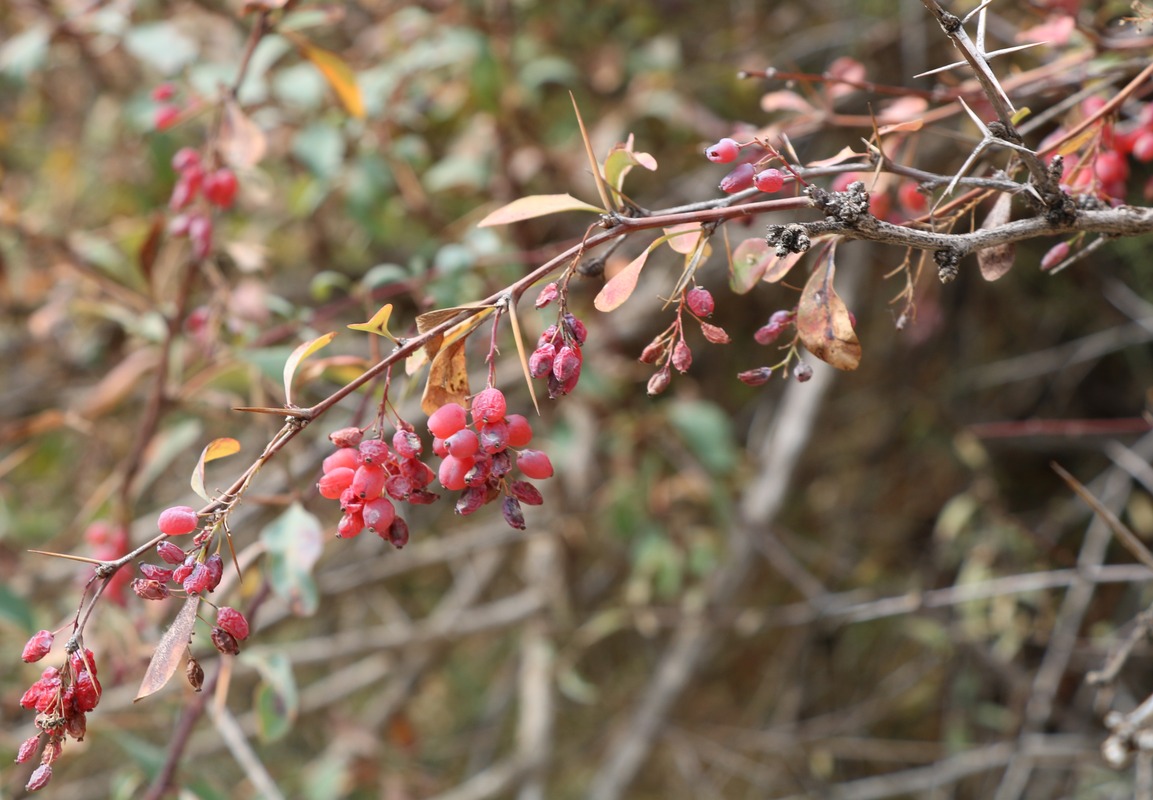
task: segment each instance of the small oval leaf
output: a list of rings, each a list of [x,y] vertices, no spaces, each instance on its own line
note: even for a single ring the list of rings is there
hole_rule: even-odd
[[[773,251],[762,236],[743,240],[733,252],[730,263],[729,278],[730,287],[735,294],[746,294],[759,282],[775,256]]]
[[[191,487],[196,494],[206,501],[212,500],[204,484],[205,463],[235,454],[240,451],[240,444],[235,438],[223,437],[214,440],[207,445],[202,452],[191,477]]]
[[[604,312],[613,311],[625,302],[635,290],[641,270],[656,243],[653,243],[623,269],[606,282],[594,300],[594,307],[598,310]]]
[[[798,305],[796,326],[799,336],[804,345],[813,355],[838,369],[853,370],[858,367],[861,357],[861,347],[852,326],[850,315],[844,303],[836,293],[832,283],[835,271],[834,248],[830,246],[828,256],[822,265],[816,268],[806,284]]]
[[[567,194],[535,195],[520,198],[490,213],[478,223],[478,227],[485,227],[506,224],[566,211],[588,211],[596,213],[603,213],[603,209],[584,202],[566,193]]]

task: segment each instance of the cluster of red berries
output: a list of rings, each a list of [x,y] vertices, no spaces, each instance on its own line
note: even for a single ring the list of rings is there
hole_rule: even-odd
[[[353,426],[330,433],[330,440],[339,448],[324,460],[322,477],[318,483],[319,492],[324,498],[339,500],[343,514],[337,528],[337,537],[351,539],[367,529],[399,549],[409,541],[409,529],[404,519],[397,514],[393,501],[404,501],[414,504],[430,504],[440,497],[427,489],[436,475],[420,458],[423,446],[419,436],[409,427],[401,427],[393,436],[391,449],[383,439],[363,439],[363,431]]]
[[[753,163],[745,162],[737,166],[721,180],[720,189],[730,194],[754,187],[759,191],[770,194],[777,192],[784,186],[785,176],[775,168],[758,169]],[[711,162],[724,164],[734,162],[740,154],[742,145],[732,138],[726,137],[705,149],[705,155]]]
[[[572,393],[578,383],[583,361],[582,348],[587,338],[587,330],[584,324],[571,313],[565,312],[558,324],[550,325],[539,337],[536,348],[529,358],[529,371],[533,378],[546,379],[549,397],[553,399]],[[547,292],[555,284],[549,284],[542,293]]]
[[[643,363],[656,365],[660,368],[651,376],[646,388],[650,395],[662,394],[672,383],[671,369],[684,373],[691,367],[693,356],[691,349],[685,339],[682,310],[687,310],[692,318],[698,323],[707,341],[714,344],[726,344],[732,341],[723,328],[704,321],[715,311],[715,300],[708,290],[699,286],[694,286],[685,291],[675,319],[665,331],[655,337],[644,349],[638,359]]]
[[[197,259],[205,259],[211,250],[213,235],[213,221],[208,209],[189,210],[199,196],[210,206],[222,209],[231,207],[237,194],[239,183],[235,173],[225,166],[206,171],[199,152],[192,148],[186,147],[181,149],[173,156],[172,165],[179,175],[169,199],[169,208],[174,214],[169,223],[168,229],[170,234],[176,237],[188,237],[192,244],[193,252]]]
[[[151,93],[151,97],[157,104],[153,113],[153,123],[156,130],[163,131],[172,127],[178,122],[181,115],[181,110],[179,106],[172,102],[176,93],[176,87],[170,83],[164,83],[155,87]]]
[[[52,764],[61,754],[66,737],[83,740],[86,730],[86,714],[97,706],[102,694],[94,654],[89,649],[82,650],[70,641],[71,652],[62,668],[48,667],[26,691],[19,702],[23,708],[37,711],[36,726],[39,732],[22,743],[15,759],[18,764],[31,761],[43,743],[39,766],[32,774],[26,786],[27,791],[36,791],[46,786],[52,776]],[[54,638],[51,632],[43,630],[35,634],[24,647],[22,658],[26,663],[41,661],[51,650]]]

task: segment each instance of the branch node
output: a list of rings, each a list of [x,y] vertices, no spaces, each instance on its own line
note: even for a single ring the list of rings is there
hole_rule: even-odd
[[[767,243],[776,248],[775,253],[778,258],[783,258],[791,254],[802,253],[808,250],[811,245],[811,240],[806,230],[802,225],[794,223],[786,226],[782,225],[773,225],[769,226],[766,236]]]
[[[959,263],[962,256],[962,252],[955,248],[945,248],[934,251],[933,256],[934,260],[938,267],[938,277],[942,284],[947,284],[952,282],[957,276],[959,272]]]

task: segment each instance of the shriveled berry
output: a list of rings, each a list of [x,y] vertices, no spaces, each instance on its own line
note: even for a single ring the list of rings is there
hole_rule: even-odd
[[[399,474],[407,478],[412,482],[414,486],[419,488],[424,487],[431,483],[436,477],[436,472],[425,463],[416,459],[409,459],[402,463],[400,467]]]
[[[692,354],[691,350],[683,340],[677,341],[673,349],[671,360],[671,365],[680,372],[684,373],[691,367],[692,359]]]
[[[218,609],[216,620],[216,625],[228,632],[238,641],[243,641],[249,637],[249,625],[242,613],[230,607],[225,606]]]
[[[662,393],[667,389],[671,382],[671,373],[667,366],[654,374],[649,380],[647,386],[647,393],[654,396]]]
[[[582,363],[582,359],[579,348],[567,345],[563,345],[558,351],[553,364],[553,373],[557,380],[563,384],[579,374]]]
[[[443,440],[465,427],[467,423],[467,413],[463,407],[455,403],[449,403],[438,409],[428,418],[428,427],[431,433],[436,437]]]
[[[178,584],[182,584],[185,579],[190,575],[196,562],[194,556],[190,556],[185,559],[185,562],[175,568],[172,577],[172,581]]]
[[[409,528],[405,520],[398,515],[388,530],[388,541],[399,550],[409,543],[410,533]]]
[[[166,599],[171,595],[167,584],[153,579],[133,579],[131,586],[132,591],[139,597],[146,600],[162,600]]]
[[[487,492],[484,488],[470,487],[464,490],[460,496],[455,506],[455,512],[463,516],[474,513],[482,507],[485,503]]]
[[[342,512],[347,513],[360,513],[363,506],[363,499],[356,494],[351,486],[343,492],[339,499]]]
[[[99,680],[86,670],[78,672],[73,682],[74,694],[74,706],[78,711],[85,712],[91,711],[98,705],[102,692]]]
[[[556,355],[556,348],[554,344],[550,342],[546,342],[538,347],[530,356],[529,361],[529,369],[530,375],[534,378],[540,378],[544,377],[552,372]]]
[[[477,425],[504,419],[507,408],[504,393],[494,387],[488,387],[473,397],[471,411],[473,423]]]
[[[551,477],[554,473],[552,464],[547,454],[540,450],[526,449],[517,454],[517,466],[526,477],[534,479],[542,479]]]
[[[729,163],[735,160],[740,151],[740,144],[733,139],[726,137],[705,149],[705,154],[708,159],[715,163]]]
[[[386,480],[384,492],[390,497],[397,500],[407,500],[415,487],[411,479],[404,475],[392,475]]]
[[[644,349],[638,359],[641,363],[656,364],[667,350],[667,343],[659,337],[648,344]]]
[[[212,576],[204,563],[197,562],[193,567],[190,573],[182,582],[182,586],[186,593],[190,595],[195,595],[200,594],[207,590],[209,584]]]
[[[239,645],[235,637],[231,633],[218,626],[214,626],[211,632],[211,640],[216,649],[223,654],[236,655],[239,653]]]
[[[537,346],[539,347],[547,343],[551,343],[555,344],[559,330],[555,324],[547,327],[542,333],[538,340]]]
[[[338,524],[337,531],[338,538],[353,538],[359,535],[364,529],[364,522],[360,511],[352,511],[344,514]]]
[[[532,428],[527,418],[519,414],[511,414],[506,416],[506,421],[508,428],[507,446],[519,448],[526,446],[532,440],[533,434]]]
[[[578,319],[570,312],[566,312],[562,321],[565,330],[578,347],[584,345],[587,339],[587,329],[583,322]]]
[[[465,476],[475,463],[475,459],[471,456],[462,458],[450,455],[441,462],[438,472],[439,481],[445,488],[451,491],[458,491],[465,488],[466,482]]]
[[[226,209],[232,206],[238,190],[238,180],[234,172],[227,168],[221,168],[205,176],[202,190],[206,200],[217,207]]]
[[[158,519],[158,527],[161,532],[170,536],[183,535],[195,531],[199,525],[199,520],[195,510],[187,506],[176,506],[163,510]]]
[[[366,503],[362,512],[362,518],[365,526],[370,532],[379,533],[387,531],[396,515],[395,508],[390,500],[384,497],[378,497]]]
[[[370,499],[380,496],[383,491],[387,477],[387,472],[381,467],[364,464],[356,470],[350,488],[354,495],[363,499]]]
[[[65,725],[65,733],[69,736],[78,741],[82,741],[86,733],[86,713],[77,711],[71,714],[66,718]]]
[[[491,476],[498,479],[503,477],[512,471],[512,459],[509,451],[506,450],[501,452],[493,454],[490,459],[491,463]]]
[[[738,379],[747,385],[752,386],[759,386],[768,382],[772,376],[772,369],[768,367],[761,367],[756,369],[744,371],[738,374]]]
[[[205,675],[203,669],[199,663],[195,658],[190,657],[186,663],[185,672],[186,679],[195,692],[201,691]]]
[[[393,437],[393,447],[396,451],[398,455],[404,458],[414,458],[420,455],[422,448],[422,443],[420,438],[414,431],[404,430],[398,430]]]
[[[173,575],[174,570],[161,567],[153,564],[144,563],[140,565],[140,572],[146,579],[164,582],[171,580]]]
[[[515,529],[524,530],[526,527],[524,516],[520,503],[516,497],[512,495],[506,495],[502,503],[502,514],[506,522]]]
[[[18,750],[17,756],[15,760],[16,763],[25,763],[30,760],[35,754],[38,748],[40,737],[39,733],[24,741]]]
[[[209,579],[207,587],[208,591],[212,592],[218,587],[222,579],[224,566],[222,557],[218,553],[214,553],[206,559],[205,564],[209,574]]]
[[[806,382],[812,378],[813,374],[813,369],[811,365],[801,362],[796,365],[793,372],[794,376],[798,382]]]
[[[727,344],[731,342],[731,338],[724,329],[719,326],[701,321],[699,321],[702,332],[708,342],[715,344]]]
[[[27,663],[34,663],[44,658],[51,650],[54,640],[54,634],[47,630],[41,630],[30,638],[23,648],[22,656],[22,660]]]
[[[509,425],[504,420],[488,424],[482,427],[479,435],[480,447],[485,454],[493,454],[505,450],[509,445]]]
[[[406,501],[414,505],[429,505],[435,502],[439,499],[440,495],[424,489],[419,489],[410,493]]]
[[[388,461],[391,455],[387,444],[383,440],[377,439],[369,439],[361,442],[358,448],[359,456],[361,464],[373,466],[382,466]]]
[[[1067,258],[1071,250],[1070,244],[1066,241],[1062,241],[1052,247],[1043,257],[1041,261],[1041,270],[1046,271],[1051,270]]]
[[[84,670],[90,671],[94,675],[98,674],[98,670],[94,653],[89,649],[85,648],[82,652],[78,650],[69,655],[69,661],[74,671],[77,672]]]
[[[509,483],[509,491],[521,502],[529,505],[538,506],[543,504],[543,497],[539,490],[532,484],[526,481],[518,480]]]
[[[753,186],[754,169],[752,165],[748,163],[743,163],[734,169],[721,180],[719,188],[726,193],[731,194],[739,192],[749,188]]]
[[[356,448],[361,442],[363,438],[363,431],[357,427],[353,426],[339,429],[330,433],[329,438],[337,448]]]
[[[340,467],[324,473],[317,485],[320,495],[327,499],[339,499],[342,493],[351,486],[355,475],[355,470],[347,467]]]
[[[451,455],[461,458],[472,456],[479,450],[479,440],[477,435],[473,430],[466,428],[455,433],[444,441],[445,450]]]
[[[330,473],[341,468],[347,468],[354,471],[360,464],[360,457],[359,450],[354,447],[345,447],[337,450],[325,458],[322,463],[322,473]]]
[[[26,791],[31,792],[37,791],[43,788],[50,782],[52,775],[52,768],[50,764],[42,763],[31,775],[26,785]],[[162,129],[158,123],[158,129]]]
[[[711,315],[715,307],[714,298],[710,292],[702,287],[694,287],[685,294],[685,302],[691,312],[698,317],[707,317]]]
[[[559,293],[558,286],[554,281],[542,288],[535,301],[535,308],[540,309],[546,307],[556,299]]]
[[[753,177],[753,185],[762,192],[767,193],[774,193],[780,190],[784,184],[784,177],[779,170],[772,168],[767,168],[756,173]]]

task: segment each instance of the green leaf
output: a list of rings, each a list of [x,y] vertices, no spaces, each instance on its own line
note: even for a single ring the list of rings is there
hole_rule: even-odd
[[[478,223],[478,227],[501,225],[566,211],[588,211],[596,213],[604,213],[602,209],[584,202],[568,194],[554,194],[550,195],[532,195],[518,199],[490,213]]]
[[[268,552],[268,578],[275,593],[289,603],[294,614],[308,616],[316,612],[318,601],[318,590],[311,571],[322,551],[323,531],[320,521],[298,503],[294,503],[261,531],[260,537]]]
[[[136,58],[147,63],[163,75],[173,75],[196,60],[199,53],[197,42],[182,33],[174,23],[164,21],[138,25],[129,30],[124,39],[125,48]]]
[[[702,401],[682,401],[672,405],[669,410],[670,421],[677,430],[692,453],[711,474],[721,476],[731,473],[737,463],[737,453],[730,418],[718,405]]]
[[[263,742],[276,741],[290,732],[298,715],[300,700],[290,661],[282,652],[244,652],[239,658],[259,671],[262,679],[255,692],[253,705],[256,713],[258,733]]]

